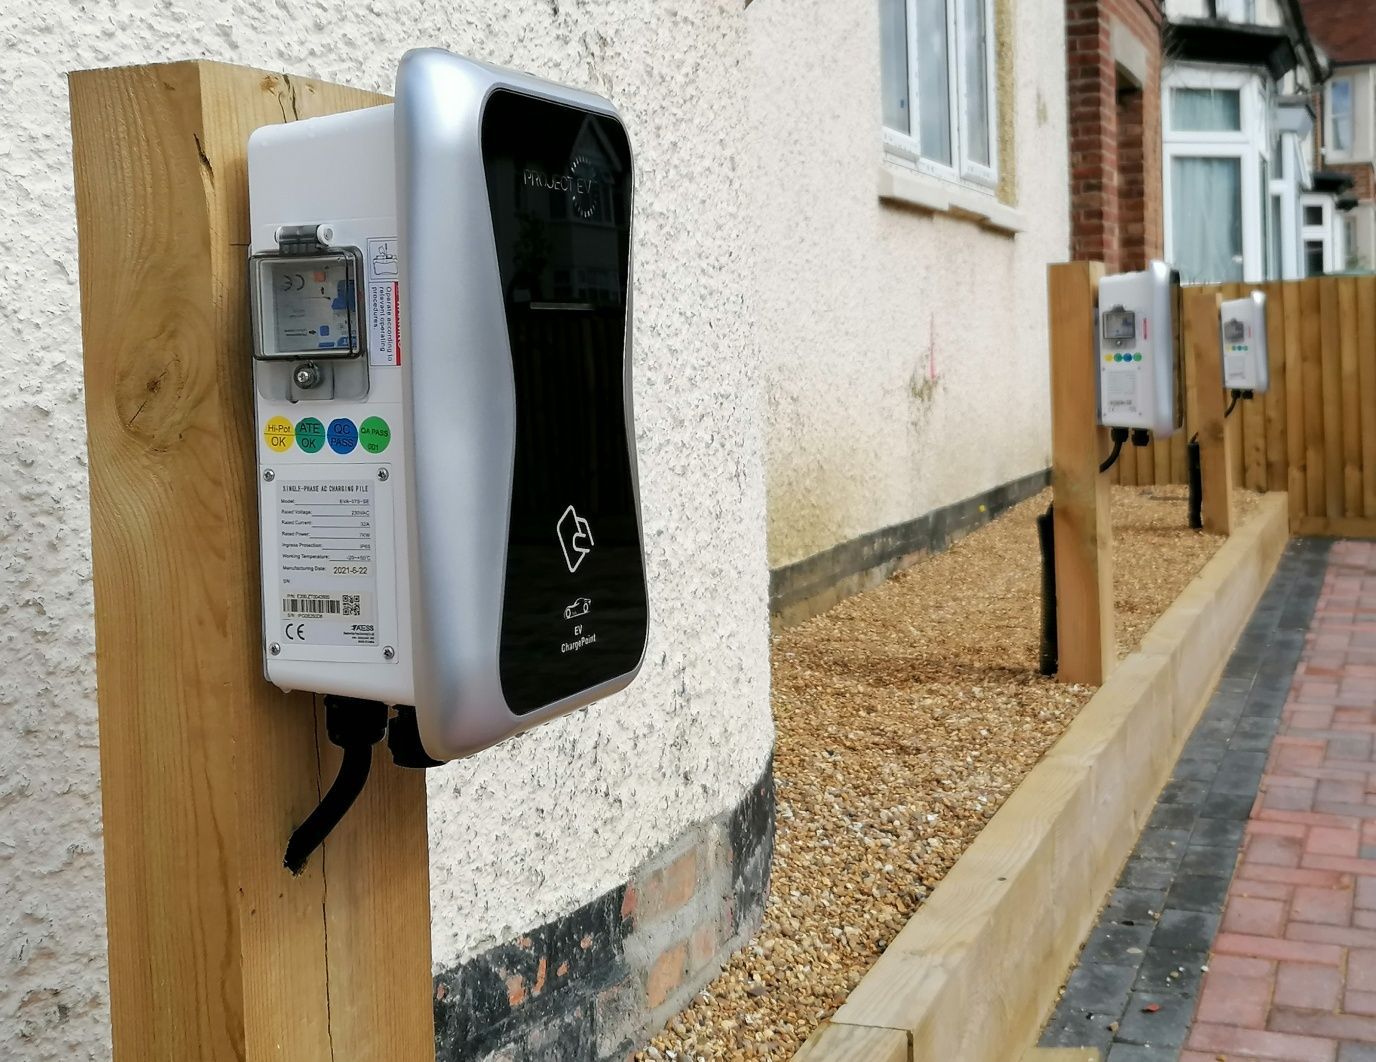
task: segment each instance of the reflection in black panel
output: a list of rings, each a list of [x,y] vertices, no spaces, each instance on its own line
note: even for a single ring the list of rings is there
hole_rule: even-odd
[[[516,401],[516,444],[499,661],[502,686],[510,709],[523,714],[630,672],[640,658],[646,635],[644,575],[631,478],[623,392],[632,174],[628,141],[616,120],[500,90],[489,98],[482,121],[483,158],[506,309]]]

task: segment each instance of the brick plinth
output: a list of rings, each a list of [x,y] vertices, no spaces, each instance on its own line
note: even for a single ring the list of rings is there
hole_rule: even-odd
[[[634,872],[631,879],[579,909],[435,976],[436,1062],[545,1062],[599,1062],[624,1059],[685,1005],[759,925],[767,892],[773,846],[774,798],[771,763],[745,797],[732,811],[697,825]]]

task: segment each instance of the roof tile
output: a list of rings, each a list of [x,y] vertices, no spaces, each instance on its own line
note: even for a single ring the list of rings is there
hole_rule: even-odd
[[[1301,0],[1305,20],[1311,36],[1335,63],[1351,63],[1376,62],[1376,3],[1371,0]]]

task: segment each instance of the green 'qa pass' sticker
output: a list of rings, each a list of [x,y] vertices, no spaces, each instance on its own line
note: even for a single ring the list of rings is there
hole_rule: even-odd
[[[362,421],[359,427],[359,443],[369,453],[378,454],[386,450],[390,442],[391,433],[390,428],[386,421],[380,417],[371,416]]]

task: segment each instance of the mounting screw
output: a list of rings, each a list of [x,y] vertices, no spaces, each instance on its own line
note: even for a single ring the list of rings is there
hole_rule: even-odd
[[[322,379],[322,373],[320,367],[315,362],[304,362],[295,368],[293,378],[297,387],[303,390],[309,390],[319,385]]]
[[[269,653],[274,656],[280,655],[281,647],[280,643],[274,642],[269,645]]]
[[[377,478],[381,481],[388,481],[390,474],[388,469],[384,467],[377,469]]]
[[[265,469],[263,472],[263,479],[268,482],[275,480],[275,471],[271,469]]]
[[[389,646],[385,646],[383,649],[383,658],[389,661],[395,658],[395,651],[393,647]]]

